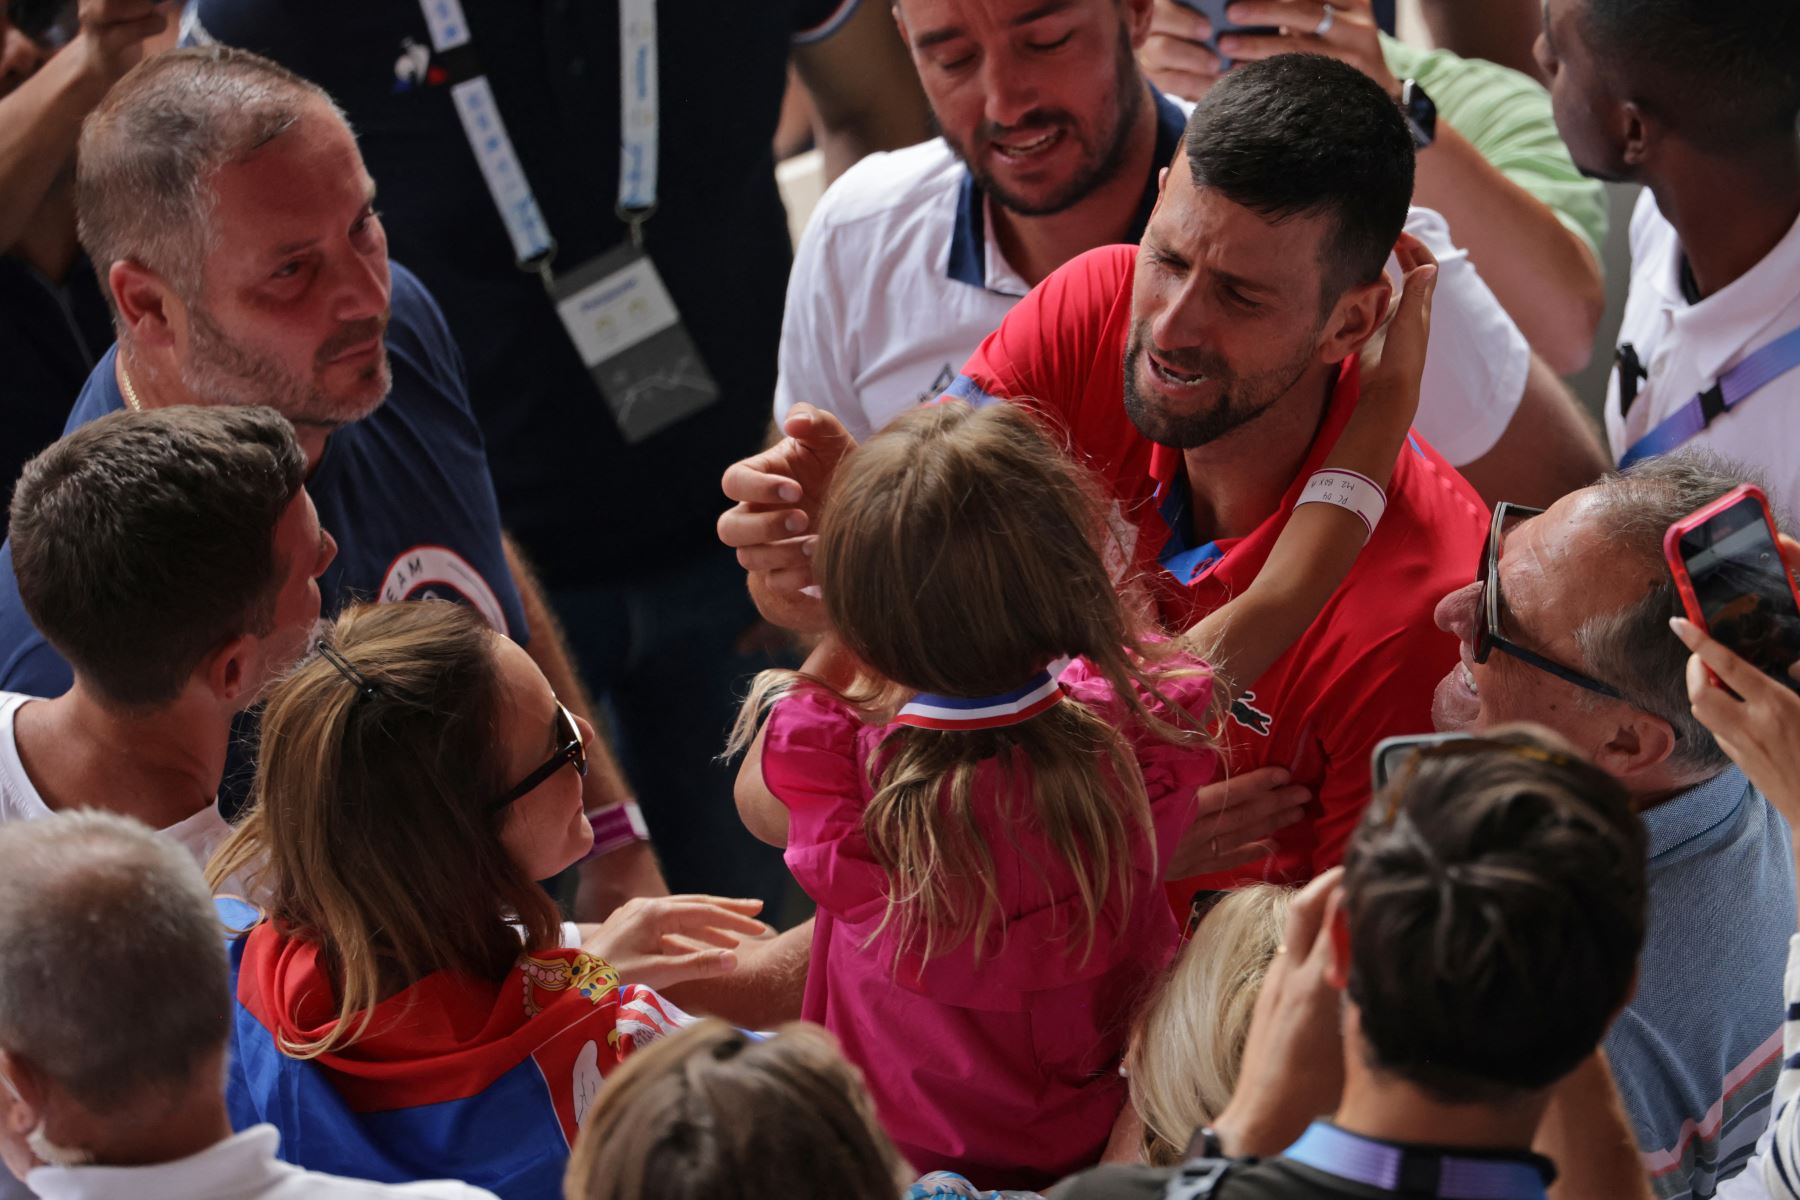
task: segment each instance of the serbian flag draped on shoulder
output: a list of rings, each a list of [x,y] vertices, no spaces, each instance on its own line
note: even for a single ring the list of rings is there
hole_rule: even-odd
[[[233,1127],[240,1130],[265,1122],[280,1129],[282,1158],[309,1169],[385,1182],[454,1177],[492,1191],[507,1200],[559,1199],[570,1145],[605,1076],[636,1048],[692,1020],[649,988],[620,984],[616,972],[600,958],[566,948],[523,955],[500,983],[440,970],[377,1004],[367,1031],[349,1045],[311,1059],[292,1058],[279,1047],[313,1042],[336,1027],[335,986],[313,943],[285,936],[242,900],[215,901],[228,930],[249,932],[229,940],[235,1007],[227,1096]]]

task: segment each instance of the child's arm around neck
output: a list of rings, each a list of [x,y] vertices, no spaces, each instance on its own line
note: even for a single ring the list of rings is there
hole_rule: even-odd
[[[1186,648],[1208,659],[1218,671],[1219,684],[1234,691],[1261,676],[1309,626],[1351,569],[1371,530],[1357,513],[1335,503],[1309,503],[1295,508],[1250,588],[1194,625],[1181,640]],[[1437,276],[1436,260],[1419,241],[1403,233],[1395,249],[1404,275],[1404,290],[1391,320],[1362,355],[1359,404],[1319,472],[1358,473],[1385,490],[1416,411],[1429,331],[1430,300]]]

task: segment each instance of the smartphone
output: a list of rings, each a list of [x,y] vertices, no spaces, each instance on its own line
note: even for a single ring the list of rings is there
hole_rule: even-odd
[[[1746,483],[1668,528],[1663,549],[1689,619],[1769,676],[1800,692],[1787,669],[1800,658],[1800,597],[1782,559],[1768,502],[1761,489]]]
[[[1371,756],[1372,791],[1378,792],[1398,773],[1408,758],[1418,749],[1469,738],[1471,734],[1459,732],[1448,732],[1386,737],[1376,745]]]
[[[1214,32],[1213,37],[1207,44],[1218,55],[1217,39],[1223,33],[1240,33],[1262,35],[1279,34],[1279,26],[1263,26],[1241,25],[1232,22],[1225,13],[1230,0],[1177,0],[1182,4],[1206,16]],[[1221,70],[1229,70],[1233,64],[1231,60],[1219,53]]]

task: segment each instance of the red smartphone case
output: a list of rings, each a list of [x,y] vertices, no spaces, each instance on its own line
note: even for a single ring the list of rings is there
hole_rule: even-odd
[[[1671,525],[1666,532],[1663,545],[1664,555],[1681,598],[1687,618],[1704,631],[1710,632],[1684,560],[1679,549],[1681,536],[1705,524],[1722,512],[1748,499],[1757,504],[1772,541],[1779,550],[1780,543],[1768,501],[1762,490],[1753,484],[1742,484],[1710,504]],[[1787,570],[1784,558],[1782,573],[1797,609],[1800,609],[1800,591],[1796,590],[1792,574]],[[1715,686],[1723,686],[1709,667],[1707,676]]]

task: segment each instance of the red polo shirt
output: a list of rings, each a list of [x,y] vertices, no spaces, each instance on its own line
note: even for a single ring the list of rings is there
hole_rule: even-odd
[[[1229,767],[1238,773],[1266,765],[1282,765],[1315,796],[1306,819],[1280,832],[1274,857],[1223,877],[1207,877],[1170,885],[1171,897],[1183,906],[1194,890],[1254,880],[1300,883],[1338,862],[1370,796],[1370,751],[1384,736],[1429,731],[1432,691],[1457,660],[1457,641],[1436,628],[1431,613],[1442,596],[1472,580],[1488,527],[1486,507],[1464,479],[1415,434],[1397,459],[1385,515],[1348,577],[1297,642],[1234,703],[1228,725]],[[1184,630],[1249,585],[1265,561],[1308,475],[1321,465],[1354,409],[1359,390],[1355,359],[1346,361],[1305,464],[1276,511],[1246,537],[1200,543],[1192,534],[1183,455],[1144,439],[1126,414],[1122,402],[1123,360],[1129,329],[1135,246],[1109,246],[1086,253],[1060,268],[1017,304],[971,358],[948,394],[977,403],[1008,398],[1051,418],[1113,499],[1111,566],[1132,568],[1152,582],[1161,618],[1171,630]]]

